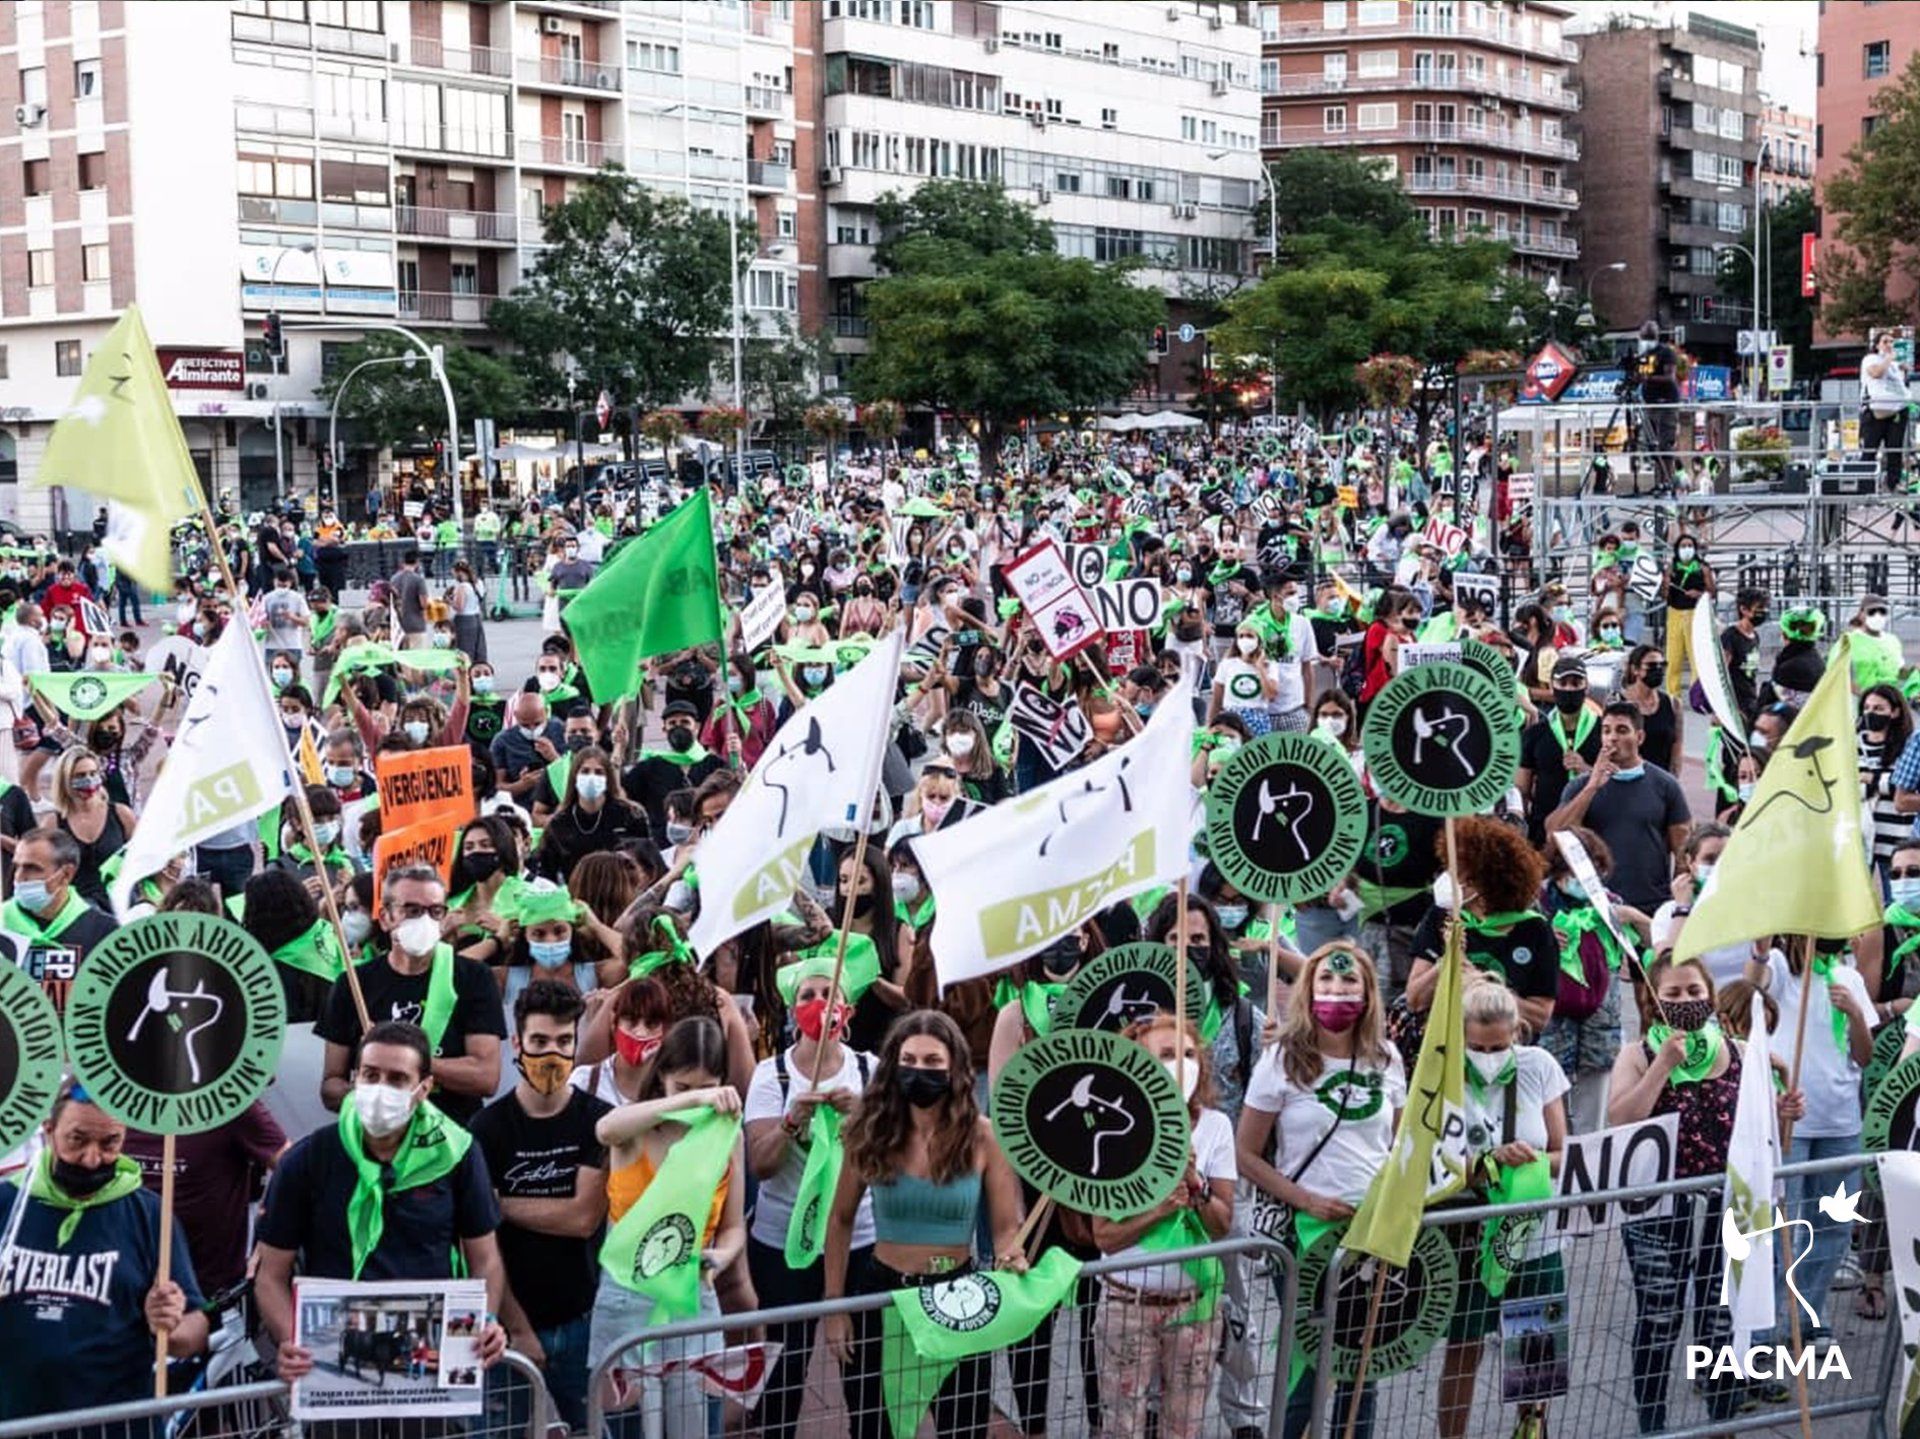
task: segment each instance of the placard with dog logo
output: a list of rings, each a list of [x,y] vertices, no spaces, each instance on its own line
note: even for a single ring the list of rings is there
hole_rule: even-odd
[[[1176,1012],[1178,961],[1175,949],[1162,943],[1136,942],[1111,948],[1081,967],[1054,1003],[1055,1029],[1086,1029],[1118,1032],[1137,1021]],[[1197,1021],[1207,1006],[1206,984],[1193,964],[1186,967],[1186,1014]]]
[[[1216,773],[1207,788],[1208,857],[1239,891],[1263,902],[1292,903],[1325,896],[1359,862],[1366,840],[1367,810],[1363,788],[1343,748],[1309,734],[1269,734],[1241,747]]]
[[[63,1075],[60,1017],[40,985],[22,969],[0,957],[0,1156],[8,1153],[21,1143],[49,1116]]]
[[[1511,697],[1465,664],[1439,663],[1408,669],[1391,680],[1372,701],[1363,726],[1362,741],[1371,779],[1378,793],[1416,813],[1438,817],[1462,817],[1486,812],[1512,785],[1519,763],[1520,733],[1518,712]]]

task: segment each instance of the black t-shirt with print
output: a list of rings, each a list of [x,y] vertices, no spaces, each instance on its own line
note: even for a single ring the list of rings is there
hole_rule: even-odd
[[[1383,888],[1413,888],[1419,892],[1375,916],[1375,922],[1406,928],[1418,923],[1431,903],[1430,887],[1442,866],[1435,849],[1435,840],[1444,830],[1444,820],[1408,812],[1390,813],[1373,801],[1369,807],[1368,843],[1355,870],[1359,878]]]
[[[477,961],[455,955],[453,963],[454,1005],[435,1055],[454,1058],[466,1056],[468,1036],[491,1036],[505,1040],[506,1031],[500,991],[488,969]],[[355,967],[369,1016],[376,1023],[393,1020],[422,1024],[430,974],[401,975],[384,956]],[[315,1032],[321,1039],[353,1049],[362,1032],[346,976],[335,981]],[[438,1088],[432,1094],[433,1103],[458,1124],[467,1126],[483,1104],[479,1097],[450,1094]]]
[[[1537,914],[1530,914],[1504,934],[1483,934],[1467,930],[1465,948],[1467,961],[1481,970],[1500,976],[1516,996],[1523,998],[1555,998],[1558,992],[1559,954],[1557,938],[1549,922]],[[1448,912],[1433,904],[1412,938],[1411,949],[1415,958],[1438,961],[1443,949]]]
[[[1728,675],[1736,707],[1750,723],[1759,706],[1759,637],[1746,635],[1738,625],[1729,626],[1721,633],[1720,642],[1726,654]]]

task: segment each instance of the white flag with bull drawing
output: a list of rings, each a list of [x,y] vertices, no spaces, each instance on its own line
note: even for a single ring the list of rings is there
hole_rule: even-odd
[[[1723,1212],[1724,1279],[1722,1301],[1729,1307],[1736,1340],[1775,1325],[1775,1236],[1780,1218],[1776,1201],[1775,1170],[1779,1160],[1779,1130],[1764,1004],[1761,995],[1755,992],[1727,1158],[1727,1190]]]
[[[688,935],[699,954],[709,956],[727,939],[788,907],[795,889],[807,882],[807,858],[822,827],[852,825],[871,808],[892,720],[903,642],[897,629],[818,697],[795,711],[770,741],[740,791],[711,831],[699,840],[695,863],[700,907]]]
[[[1073,930],[1101,908],[1187,874],[1192,828],[1191,756],[1194,727],[1190,685],[1184,680],[1158,704],[1142,733],[1087,765],[953,826],[913,840],[915,855],[937,901],[931,946],[941,987],[998,972]]]

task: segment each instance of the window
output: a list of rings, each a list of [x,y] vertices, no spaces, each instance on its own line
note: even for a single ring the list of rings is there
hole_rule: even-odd
[[[54,253],[51,249],[29,250],[28,259],[28,283],[31,288],[40,288],[52,286],[55,278]]]
[[[0,343],[0,379],[10,378],[10,372],[8,358],[8,347]]]
[[[79,377],[82,372],[81,342],[77,340],[61,340],[55,342],[55,357],[56,375],[60,377]]]
[[[1082,175],[1077,172],[1059,172],[1055,175],[1053,188],[1060,193],[1073,194],[1081,193]]]
[[[797,217],[794,211],[786,210],[776,211],[776,235],[782,239],[792,239],[796,237],[797,231]]]
[[[1330,134],[1346,133],[1347,128],[1347,106],[1327,106],[1323,110],[1323,132]]]
[[[1390,49],[1361,50],[1358,59],[1358,72],[1361,79],[1392,77],[1398,73],[1398,52]]]
[[[1717,226],[1720,230],[1738,233],[1744,231],[1746,226],[1746,207],[1740,204],[1720,203],[1717,208],[1716,219]]]
[[[101,60],[96,58],[75,61],[74,69],[74,88],[76,101],[101,98],[103,77]]]
[[[364,31],[379,31],[383,29],[380,3],[376,0],[314,0],[310,8],[314,23]]]
[[[1117,109],[1111,108],[1101,108],[1101,128],[1105,130],[1117,130]]]
[[[110,260],[109,245],[102,243],[83,245],[82,250],[82,259],[83,263],[82,276],[84,281],[102,281],[110,278]]]
[[[1399,19],[1399,0],[1359,0],[1357,22],[1361,26],[1388,26],[1396,24]]]
[[[1390,130],[1397,125],[1397,104],[1392,102],[1383,103],[1363,104],[1358,107],[1357,128],[1362,131]]]
[[[1877,115],[1868,115],[1862,118],[1861,127],[1861,135],[1863,140],[1871,137],[1878,131],[1885,122],[1883,116]]]
[[[1332,52],[1323,56],[1323,82],[1336,86],[1346,82],[1348,71],[1348,60],[1345,52]]]
[[[1105,193],[1108,198],[1127,199],[1132,198],[1132,181],[1129,176],[1109,174],[1105,178]]]
[[[24,162],[24,194],[28,196],[36,196],[48,194],[51,188],[50,175],[50,160],[44,158]]]
[[[79,186],[82,191],[105,189],[107,184],[106,152],[87,152],[78,155]]]
[[[476,262],[451,262],[449,269],[449,292],[456,295],[478,295],[479,289],[478,268]]]
[[[419,289],[419,266],[417,260],[401,259],[396,262],[396,287],[402,297],[416,297]]]
[[[1344,30],[1347,24],[1347,7],[1346,0],[1323,0],[1323,9],[1322,28],[1329,30]]]
[[[1269,4],[1260,6],[1259,20],[1262,40],[1278,40],[1280,31],[1280,14],[1278,5]]]
[[[1277,58],[1264,58],[1259,62],[1258,75],[1258,82],[1261,93],[1272,94],[1279,92],[1279,62]]]
[[[47,82],[45,67],[24,68],[19,72],[20,76],[22,102],[27,105],[39,105],[44,107],[47,103]]]
[[[629,68],[662,73],[679,73],[681,69],[680,47],[671,44],[649,42],[629,41],[627,45],[627,64]]]
[[[1743,180],[1743,167],[1740,157],[1729,155],[1716,156],[1718,182],[1723,185],[1740,185]]]
[[[582,164],[588,163],[585,118],[584,112],[563,112],[561,116],[564,159],[569,163]]]
[[[1277,146],[1280,142],[1280,116],[1277,110],[1262,111],[1260,119],[1260,129],[1259,142],[1262,147]]]
[[[1891,47],[1889,41],[1883,40],[1866,44],[1863,48],[1863,74],[1865,78],[1880,78],[1891,74]]]

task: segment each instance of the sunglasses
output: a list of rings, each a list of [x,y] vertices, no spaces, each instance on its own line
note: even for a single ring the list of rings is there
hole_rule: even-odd
[[[1911,868],[1891,869],[1888,873],[1890,879],[1920,879],[1920,866]]]

